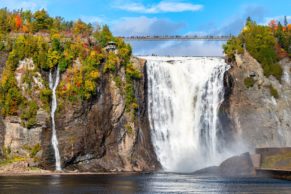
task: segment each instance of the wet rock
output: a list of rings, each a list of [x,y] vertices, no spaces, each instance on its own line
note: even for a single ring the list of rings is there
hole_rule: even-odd
[[[220,166],[215,166],[202,169],[195,172],[192,174],[198,175],[213,176],[234,177],[243,177],[241,176],[248,177],[255,176],[256,174],[255,168],[253,165],[252,159],[250,154],[249,153],[245,153],[243,154],[238,156],[234,156],[230,158],[229,158],[221,163]]]
[[[282,60],[280,63],[284,71],[281,83],[272,76],[268,77],[264,76],[262,67],[247,51],[242,55],[236,55],[236,61],[226,75],[225,82],[225,100],[221,107],[221,114],[226,124],[223,126],[229,133],[233,135],[234,142],[242,142],[246,148],[244,150],[253,150],[257,147],[290,146],[291,144],[291,121],[290,117],[291,113],[291,91],[290,74],[291,62],[287,59]],[[247,88],[243,81],[250,76],[254,79],[255,83],[253,87]],[[277,91],[279,95],[277,99],[270,94],[270,85],[272,85]]]
[[[221,163],[221,164],[219,167],[220,171],[220,175],[225,176],[254,176],[255,174],[255,169],[252,162],[251,157],[249,153],[245,153],[239,156],[235,156],[228,159]]]

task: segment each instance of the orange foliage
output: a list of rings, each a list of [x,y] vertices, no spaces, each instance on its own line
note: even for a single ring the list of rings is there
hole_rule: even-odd
[[[288,27],[288,31],[291,31],[291,24],[288,24],[287,29]]]
[[[16,28],[19,29],[20,29],[20,28],[22,25],[22,20],[20,16],[18,15],[15,16],[15,20]]]
[[[28,33],[29,31],[28,27],[25,25],[22,27],[22,31],[25,33]]]

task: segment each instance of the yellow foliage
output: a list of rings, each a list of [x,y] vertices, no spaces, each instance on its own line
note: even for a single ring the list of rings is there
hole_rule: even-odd
[[[97,80],[100,76],[100,72],[99,74],[98,70],[95,70],[90,73],[90,77],[95,80],[96,78]]]
[[[95,89],[95,83],[93,81],[87,80],[85,82],[85,87],[87,91],[93,92]]]
[[[96,51],[92,50],[90,53],[90,57],[93,58],[95,58],[97,55]]]

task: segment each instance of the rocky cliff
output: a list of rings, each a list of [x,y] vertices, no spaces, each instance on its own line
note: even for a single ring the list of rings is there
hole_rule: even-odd
[[[284,68],[283,78],[279,81],[272,76],[268,77],[264,76],[262,67],[247,51],[243,54],[235,56],[235,62],[231,63],[231,69],[226,73],[224,82],[226,88],[225,99],[222,109],[225,114],[224,118],[228,121],[227,126],[234,133],[230,134],[238,141],[241,141],[246,147],[246,149],[251,150],[256,147],[281,146],[291,146],[291,122],[290,118],[291,112],[291,90],[290,75],[291,61],[287,59],[281,60],[280,65]]]
[[[112,74],[103,74],[97,89],[97,95],[88,101],[78,101],[78,103],[70,103],[64,104],[59,109],[56,116],[56,126],[62,165],[64,169],[72,170],[85,171],[151,171],[159,168],[159,164],[157,160],[151,143],[147,111],[146,78],[145,61],[134,58],[130,61],[144,76],[140,79],[133,81],[134,90],[134,94],[137,100],[138,108],[135,114],[126,110],[125,96]],[[50,116],[46,110],[38,109],[36,117],[36,124],[30,129],[23,127],[21,120],[18,116],[9,116],[1,121],[1,126],[0,141],[3,155],[15,161],[26,161],[28,166],[32,167],[36,166],[46,169],[54,169],[55,162],[53,149],[51,143],[51,137],[52,133]],[[123,66],[117,72],[119,77],[125,79],[125,70]],[[5,56],[1,54],[1,67],[5,62]],[[61,77],[62,80],[66,79],[66,72]],[[43,79],[47,79],[47,75],[43,75]]]

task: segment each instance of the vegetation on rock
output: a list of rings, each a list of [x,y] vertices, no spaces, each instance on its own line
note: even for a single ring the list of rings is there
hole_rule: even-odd
[[[274,85],[270,85],[269,88],[271,96],[272,96],[277,99],[279,98],[279,94],[277,90],[275,90],[277,89],[272,86]]]
[[[249,88],[253,87],[256,81],[251,77],[248,77],[244,79],[244,83],[247,88]]]
[[[264,75],[268,77],[272,75],[280,81],[282,76],[283,72],[282,68],[278,62],[282,58],[291,55],[291,25],[286,22],[284,27],[279,23],[275,21],[271,21],[269,26],[258,25],[253,21],[249,17],[246,24],[246,25],[241,33],[236,37],[231,38],[224,46],[224,52],[229,58],[234,59],[234,55],[237,53],[240,54],[244,52],[244,48],[261,64],[264,72]]]
[[[108,75],[119,81],[118,85],[124,92],[127,110],[134,110],[138,107],[135,99],[133,83],[137,79],[141,79],[141,74],[138,69],[134,68],[130,61],[132,51],[130,45],[126,44],[122,39],[114,37],[107,26],[93,28],[93,26],[80,20],[74,22],[70,21],[65,21],[60,17],[50,17],[45,10],[40,10],[35,12],[19,10],[12,12],[6,9],[0,9],[0,50],[10,53],[5,66],[0,84],[0,107],[2,116],[16,115],[20,116],[25,127],[30,128],[36,124],[36,113],[39,108],[49,111],[49,106],[51,98],[51,92],[48,85],[48,74],[51,70],[53,73],[58,65],[61,75],[61,81],[58,88],[57,93],[60,104],[74,103],[92,99],[97,93],[101,78]],[[24,68],[18,70],[20,61],[31,58],[35,67],[31,70]],[[117,46],[117,52],[108,52],[103,48],[111,41],[115,42]],[[31,87],[35,81],[36,74],[40,75],[43,82],[39,87]],[[124,68],[126,75],[126,80],[122,79],[118,73],[121,68]],[[16,77],[18,71],[25,75],[20,84]],[[25,86],[25,90],[20,88]]]

